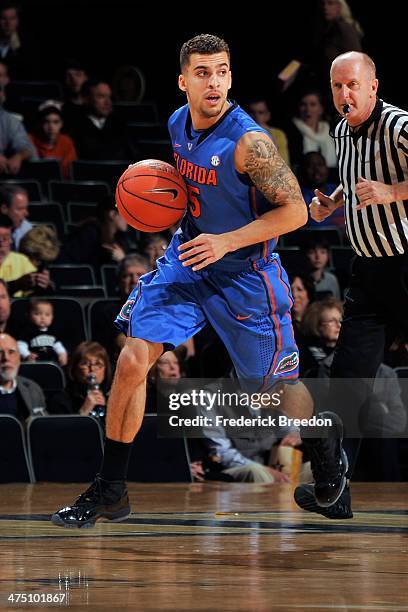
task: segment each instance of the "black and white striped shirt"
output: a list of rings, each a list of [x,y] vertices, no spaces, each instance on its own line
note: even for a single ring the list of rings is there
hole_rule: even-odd
[[[336,127],[334,133],[336,152],[338,157],[340,180],[344,190],[346,230],[352,246],[358,255],[368,257],[385,257],[408,253],[408,200],[401,200],[385,205],[371,205],[357,212],[358,199],[355,192],[355,185],[360,177],[388,184],[393,184],[408,180],[408,113],[379,99],[369,119],[355,131],[349,128],[346,120],[342,119]]]

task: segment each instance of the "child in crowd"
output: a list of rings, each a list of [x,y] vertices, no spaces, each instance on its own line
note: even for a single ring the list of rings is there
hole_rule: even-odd
[[[67,351],[63,344],[56,338],[56,330],[54,320],[54,312],[53,305],[48,300],[36,300],[30,303],[28,316],[29,320],[27,324],[23,329],[18,342],[18,347],[22,358],[29,361],[42,360],[56,361],[62,366],[67,365],[68,356]]]
[[[302,245],[302,249],[305,256],[311,279],[313,280],[316,294],[323,294],[331,295],[339,300],[341,296],[339,284],[337,277],[332,273],[327,270],[330,257],[330,246],[324,238],[309,239]]]

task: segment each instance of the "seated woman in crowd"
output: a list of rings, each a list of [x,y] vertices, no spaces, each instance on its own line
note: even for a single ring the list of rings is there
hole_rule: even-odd
[[[316,90],[311,90],[303,93],[300,97],[297,106],[295,115],[289,123],[286,132],[288,137],[290,158],[293,170],[298,174],[303,155],[312,152],[320,152],[323,156],[328,167],[334,176],[337,176],[337,159],[335,149],[334,142],[330,134],[330,128],[329,124],[325,119],[325,110],[320,92]]]
[[[107,352],[98,342],[86,341],[78,345],[69,360],[67,373],[68,381],[65,390],[56,394],[49,402],[49,412],[53,414],[73,414],[98,416],[104,413],[111,384],[111,368]]]
[[[40,158],[45,158],[56,159],[60,161],[64,178],[69,178],[70,174],[70,165],[72,161],[77,159],[77,155],[74,143],[69,135],[61,133],[63,125],[63,120],[61,108],[62,104],[52,100],[49,100],[40,105],[38,115],[36,128],[30,136],[30,138],[35,147]]]
[[[315,302],[309,305],[304,314],[300,327],[304,343],[301,354],[301,359],[304,365],[303,370],[306,376],[317,376],[319,372],[323,372],[328,375],[333,353],[340,331],[343,314],[343,309],[341,301],[333,297],[329,297],[324,300]],[[304,346],[307,347],[305,352]]]

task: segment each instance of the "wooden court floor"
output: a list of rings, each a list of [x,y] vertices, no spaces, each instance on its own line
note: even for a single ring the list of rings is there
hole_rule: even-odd
[[[292,485],[265,485],[218,483],[130,485],[133,514],[125,523],[113,525],[100,523],[93,529],[64,529],[53,526],[48,519],[51,512],[70,501],[83,489],[83,485],[19,484],[0,486],[0,609],[48,609],[45,604],[34,600],[47,594],[57,595],[61,602],[52,605],[72,610],[212,611],[355,610],[408,610],[408,484],[354,484],[353,491],[355,518],[347,521],[332,521],[298,510],[292,503]],[[29,606],[7,601],[11,593],[24,593],[33,603]]]

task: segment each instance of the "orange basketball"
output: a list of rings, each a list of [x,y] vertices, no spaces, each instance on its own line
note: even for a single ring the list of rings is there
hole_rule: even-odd
[[[144,232],[158,232],[167,229],[179,221],[185,212],[187,201],[187,190],[185,182],[177,170],[168,163],[158,160],[149,159],[138,162],[129,167],[122,175],[118,182],[115,195],[117,208],[122,217],[133,227]]]

